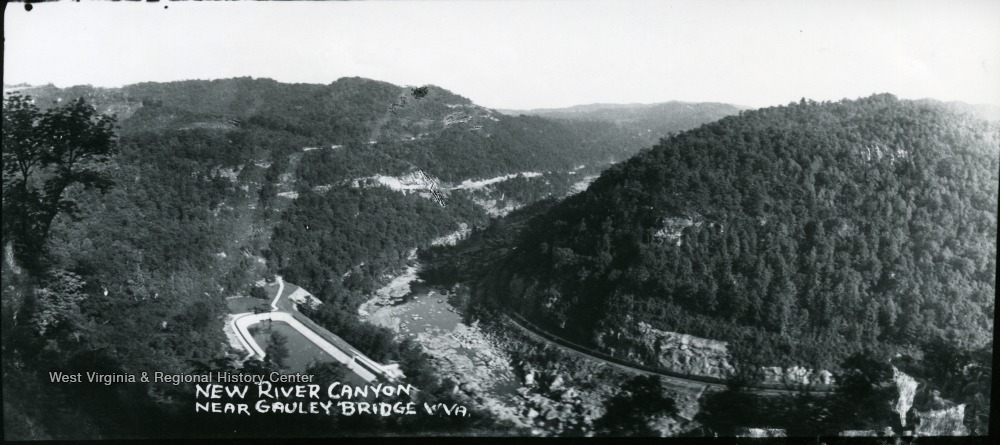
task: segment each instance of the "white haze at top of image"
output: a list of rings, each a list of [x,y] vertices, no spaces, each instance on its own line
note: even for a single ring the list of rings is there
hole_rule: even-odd
[[[779,105],[801,98],[835,100],[888,92],[904,97],[1000,104],[1000,2],[992,1],[726,1],[376,2],[210,3],[128,4],[104,2],[35,4],[30,13],[21,5],[9,5],[5,15],[4,83],[115,86],[139,82],[227,78],[241,76],[266,77],[285,82],[328,83],[345,76],[358,76],[407,85],[438,84],[488,107],[526,109],[600,102],[717,101],[749,106]]]

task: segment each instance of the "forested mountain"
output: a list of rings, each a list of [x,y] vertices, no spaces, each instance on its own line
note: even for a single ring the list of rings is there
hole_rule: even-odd
[[[185,396],[171,385],[113,386],[109,390],[47,384],[48,370],[189,373],[196,369],[228,369],[222,324],[226,297],[249,294],[255,282],[279,273],[330,303],[322,315],[354,333],[359,348],[376,347],[378,356],[400,355],[412,375],[422,375],[419,347],[384,345],[389,336],[355,320],[356,305],[390,273],[403,265],[412,249],[459,228],[459,224],[485,225],[490,217],[547,196],[564,196],[572,184],[641,148],[642,140],[614,125],[556,121],[532,116],[504,116],[436,86],[405,87],[359,78],[344,78],[326,85],[284,84],[267,79],[236,79],[135,84],[119,88],[5,86],[4,117],[3,334],[5,427],[19,438],[182,436],[164,418],[181,421],[174,410]],[[81,159],[77,147],[88,147],[93,155]]]
[[[254,235],[254,225],[262,226],[252,207],[262,175],[252,168],[233,174],[238,165],[253,165],[253,159],[262,153],[244,142],[255,137],[250,130],[176,129],[128,133],[119,128],[107,158],[85,170],[72,169],[70,179],[84,173],[105,183],[103,190],[71,184],[59,198],[59,212],[38,249],[24,249],[22,221],[32,222],[33,205],[28,212],[15,211],[30,204],[34,196],[48,194],[49,187],[35,187],[39,182],[58,183],[61,163],[52,164],[48,153],[48,133],[58,134],[77,127],[64,123],[53,125],[45,112],[61,116],[83,116],[78,125],[96,118],[84,111],[88,104],[69,108],[60,105],[30,117],[30,107],[18,107],[16,100],[4,101],[4,244],[6,256],[3,266],[3,368],[5,429],[10,438],[136,437],[143,434],[165,435],[172,429],[169,418],[183,394],[176,385],[117,386],[112,387],[57,384],[49,381],[47,371],[137,373],[152,370],[166,373],[190,373],[195,363],[207,363],[225,356],[225,335],[222,332],[225,296],[246,293],[265,270],[252,255],[266,241]],[[16,164],[35,166],[26,194],[8,185],[20,183],[23,175],[7,168]],[[298,146],[288,135],[259,132],[273,138],[273,152]],[[69,154],[95,142],[70,137]],[[11,121],[17,110],[29,110],[28,119]],[[26,142],[28,150],[13,150],[11,140]]]
[[[106,211],[113,204],[119,219],[135,213],[137,219],[157,222],[128,234],[147,259],[129,267],[168,260],[199,268],[225,261],[238,275],[250,265],[238,266],[240,251],[256,255],[269,246],[265,235],[281,209],[292,208],[281,224],[272,257],[296,257],[297,243],[311,244],[294,232],[308,225],[294,221],[300,214],[315,214],[318,199],[342,209],[353,208],[372,196],[390,200],[387,211],[435,206],[443,219],[412,218],[411,209],[386,223],[412,219],[423,224],[406,243],[382,242],[376,247],[346,246],[359,242],[357,238],[337,239],[340,251],[353,252],[342,260],[370,266],[369,276],[378,277],[399,260],[396,250],[407,251],[419,242],[455,230],[454,214],[471,223],[483,221],[487,214],[469,200],[472,195],[488,198],[495,188],[503,195],[502,185],[450,192],[451,182],[488,178],[531,170],[550,171],[553,176],[589,162],[594,170],[626,156],[641,146],[613,126],[596,127],[549,121],[535,117],[511,118],[473,104],[467,99],[433,86],[410,88],[359,78],[344,78],[328,85],[284,84],[267,79],[238,78],[225,80],[135,84],[119,88],[69,87],[17,87],[41,110],[56,109],[79,97],[102,113],[116,114],[121,152],[108,168],[119,187],[106,196],[79,196],[84,216],[92,213],[101,232],[110,233]],[[380,175],[395,178],[409,174],[429,179],[420,192],[439,194],[450,201],[439,203],[376,183],[377,188],[366,187],[364,179]],[[350,218],[331,228],[329,220],[313,226],[330,232],[368,230],[368,239],[384,238],[367,225]],[[530,181],[543,194],[562,193],[569,181],[550,181],[542,175]],[[294,268],[305,264],[283,261],[273,266],[301,277],[315,272],[295,273]],[[246,287],[245,281],[237,278],[225,286],[227,293]],[[294,200],[297,195],[328,193],[327,198]],[[77,233],[92,221],[84,217],[83,223],[66,226]],[[71,238],[94,241],[94,234],[74,233]],[[534,190],[511,193],[511,197],[532,198]],[[396,260],[378,262],[389,251]],[[324,279],[300,284],[326,285]],[[116,243],[98,243],[102,248]],[[86,268],[99,267],[87,261]],[[371,207],[377,214],[383,207]]]
[[[702,124],[720,119],[726,116],[737,114],[741,108],[732,105],[719,103],[692,103],[672,101],[671,102],[651,104],[593,104],[554,109],[537,109],[525,111],[505,110],[500,111],[512,115],[531,115],[576,122],[611,122],[642,139],[648,145],[654,144],[662,137],[674,133],[695,128]]]
[[[449,179],[477,176],[487,177],[516,168],[548,170],[575,167],[574,161],[610,162],[623,158],[623,152],[635,150],[638,145],[613,126],[583,126],[529,117],[509,117],[472,103],[467,99],[435,86],[411,88],[360,78],[342,78],[328,85],[310,84],[284,84],[268,79],[236,78],[210,81],[185,81],[165,83],[143,83],[112,89],[78,86],[62,89],[51,86],[23,88],[18,91],[33,97],[41,108],[56,106],[64,100],[82,97],[103,113],[117,113],[123,134],[174,129],[190,130],[199,128],[216,130],[255,129],[294,134],[307,140],[311,147],[323,148],[331,146],[366,149],[375,143],[388,144],[376,151],[387,151],[384,156],[353,157],[349,161],[364,163],[354,168],[365,171],[384,169],[386,174],[395,174],[401,165],[426,167],[431,163]],[[387,156],[398,161],[382,167]],[[457,175],[452,163],[463,164]]]
[[[740,113],[674,136],[603,173],[590,188],[532,219],[505,257],[495,262],[476,288],[487,300],[518,312],[564,336],[625,356],[649,357],[637,326],[641,321],[659,329],[730,341],[730,351],[763,365],[834,369],[848,355],[868,348],[884,358],[940,338],[965,351],[990,345],[994,321],[1000,131],[996,122],[983,121],[939,102],[899,100],[891,95],[878,95],[859,100],[817,103],[810,101]]]

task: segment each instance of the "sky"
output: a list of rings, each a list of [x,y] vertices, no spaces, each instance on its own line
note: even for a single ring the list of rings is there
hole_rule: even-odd
[[[35,4],[29,13],[21,4],[8,4],[4,19],[4,83],[116,86],[140,82],[263,76],[284,82],[329,83],[341,77],[358,76],[404,85],[437,84],[487,107],[507,109],[551,108],[591,103],[652,103],[673,100],[723,102],[752,107],[786,104],[799,99],[836,100],[886,92],[908,99],[931,98],[1000,105],[1000,0],[904,1],[873,0],[799,1],[773,0],[667,1],[428,1],[233,3],[153,3],[67,2]]]

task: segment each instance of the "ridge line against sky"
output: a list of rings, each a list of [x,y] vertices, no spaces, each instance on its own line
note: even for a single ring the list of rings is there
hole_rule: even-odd
[[[327,84],[341,77],[363,77],[404,85],[436,84],[488,107],[507,109],[556,108],[589,103],[722,102],[754,107],[783,104],[805,97],[816,100],[836,100],[886,92],[910,99],[930,98],[1000,106],[1000,2],[985,0],[949,1],[719,1],[559,1],[207,3],[42,3],[27,12],[22,5],[9,4],[5,13],[4,83],[117,86],[142,82],[241,77],[270,78],[282,82]]]

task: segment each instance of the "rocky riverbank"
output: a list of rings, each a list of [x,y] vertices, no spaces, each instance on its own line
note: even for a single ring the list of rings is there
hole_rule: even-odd
[[[508,420],[521,427],[531,426],[510,402],[512,395],[521,384],[510,365],[511,361],[494,339],[480,328],[478,323],[465,324],[459,313],[447,302],[448,296],[432,290],[422,295],[414,295],[405,304],[393,305],[393,300],[378,295],[366,304],[367,312],[361,314],[363,320],[394,330],[398,339],[409,339],[419,344],[432,359],[442,378],[449,379],[455,382],[457,391],[461,392],[473,403],[488,410],[501,419]]]
[[[594,422],[605,414],[604,401],[618,392],[623,382],[638,375],[604,363],[583,359],[568,353],[555,346],[533,340],[509,321],[503,320],[490,324],[490,330],[504,332],[502,347],[515,357],[515,369],[523,384],[513,401],[520,415],[531,423],[536,434],[580,436],[595,435]],[[665,387],[664,395],[675,400],[678,411],[677,415],[658,418],[650,426],[664,436],[675,435],[699,427],[693,419],[698,410],[698,402],[702,389]]]
[[[416,341],[432,359],[441,377],[455,381],[457,391],[470,403],[539,436],[589,436],[594,434],[594,422],[604,415],[603,402],[613,394],[622,383],[633,375],[615,367],[567,355],[554,346],[533,342],[521,334],[519,328],[503,319],[492,319],[485,326],[478,321],[467,322],[450,302],[461,300],[462,287],[445,292],[430,289],[409,295],[402,303],[396,292],[380,292],[364,306],[367,310],[360,313],[361,319],[393,330],[398,338]],[[684,390],[671,391],[668,395],[676,400],[681,413],[677,416],[658,419],[653,426],[664,435],[674,435],[691,427],[694,414],[697,410],[698,391]]]

